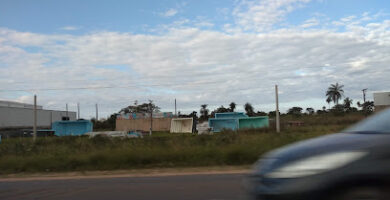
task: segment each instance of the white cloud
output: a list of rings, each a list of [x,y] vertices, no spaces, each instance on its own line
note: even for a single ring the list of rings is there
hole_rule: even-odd
[[[210,22],[204,21],[203,22],[199,22],[194,25],[197,27],[202,27],[209,28],[214,27],[214,24]]]
[[[281,92],[280,99],[282,109],[286,109],[293,104],[302,107],[316,106],[317,109],[325,105],[324,93],[329,84],[337,82],[344,84],[346,95],[354,99],[360,98],[361,88],[370,88],[370,90],[386,90],[390,84],[389,56],[390,48],[390,20],[360,23],[361,19],[375,18],[367,14],[348,20],[337,20],[345,30],[305,29],[298,27],[270,30],[260,33],[241,33],[234,24],[225,25],[226,32],[196,29],[196,23],[185,20],[165,27],[163,32],[156,35],[113,32],[97,32],[74,36],[65,34],[56,34],[50,35],[16,31],[0,27],[0,89],[58,88],[113,87],[109,89],[50,91],[37,91],[39,103],[52,109],[64,109],[64,104],[69,103],[70,109],[75,108],[77,102],[81,103],[83,117],[93,116],[95,102],[99,104],[103,117],[137,100],[141,102],[152,98],[164,111],[173,111],[173,99],[178,99],[179,110],[184,111],[198,110],[199,105],[207,103],[213,108],[235,101],[240,107],[247,102],[253,103],[257,109],[268,110],[273,108],[274,95],[273,85],[278,84]],[[24,101],[31,101],[31,94],[23,92],[0,92],[3,98]],[[316,19],[309,19],[303,24],[316,24]],[[284,8],[291,4],[282,3],[278,8],[292,10]],[[253,28],[259,28],[255,20]],[[207,22],[203,19],[197,23]]]
[[[66,26],[59,28],[62,30],[70,31],[74,31],[79,29],[79,27],[73,26]]]
[[[178,11],[179,10],[173,8],[169,9],[166,11],[160,14],[163,16],[166,17],[171,17],[175,16],[178,12]]]
[[[312,18],[307,20],[300,26],[303,28],[308,28],[319,25],[320,24],[319,20],[315,18]]]
[[[259,1],[241,0],[236,7],[233,12],[236,22],[243,30],[248,31],[255,31],[260,32],[269,30],[277,23],[282,21],[287,14],[307,3],[311,0],[265,0]]]

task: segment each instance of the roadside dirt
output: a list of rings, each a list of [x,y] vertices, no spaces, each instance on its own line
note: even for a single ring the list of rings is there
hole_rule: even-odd
[[[56,173],[52,172],[42,173],[22,173],[16,174],[0,175],[0,182],[15,181],[42,180],[56,180],[79,179],[109,178],[132,177],[172,176],[184,175],[205,174],[238,174],[249,173],[252,166],[246,165],[244,166],[223,166],[201,167],[175,168],[164,168],[142,169],[121,170],[109,171],[86,171],[68,172]]]

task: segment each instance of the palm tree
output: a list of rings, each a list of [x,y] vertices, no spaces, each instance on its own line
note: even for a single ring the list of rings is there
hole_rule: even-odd
[[[203,120],[207,120],[209,115],[209,110],[207,108],[207,104],[203,104],[202,106],[201,104],[200,115],[200,119]]]
[[[246,112],[247,115],[249,116],[253,116],[254,114],[254,108],[253,107],[250,103],[246,103],[244,106],[244,108]]]
[[[353,102],[353,100],[348,97],[347,96],[344,100],[344,106],[346,109],[350,109]]]
[[[328,104],[328,109],[330,109],[330,102],[332,101],[330,97],[327,97],[326,101]]]
[[[232,111],[233,113],[236,107],[236,103],[235,102],[231,102],[229,105],[231,113]]]
[[[326,93],[326,96],[329,98],[337,105],[339,101],[343,95],[344,91],[342,88],[344,87],[344,85],[340,85],[337,83],[335,84],[331,84]]]

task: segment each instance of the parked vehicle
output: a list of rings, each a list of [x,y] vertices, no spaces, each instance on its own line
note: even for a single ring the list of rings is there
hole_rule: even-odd
[[[362,199],[375,199],[382,200],[389,199],[390,167],[390,108],[376,115],[375,115],[340,133],[328,135],[290,145],[286,147],[270,152],[260,159],[254,166],[253,172],[248,178],[246,186],[251,197],[255,199],[267,199],[265,200],[284,199],[292,200],[297,199],[339,199],[343,200]]]

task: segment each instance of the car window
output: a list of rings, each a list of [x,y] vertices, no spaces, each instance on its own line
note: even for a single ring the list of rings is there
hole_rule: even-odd
[[[360,132],[358,133],[367,132],[371,132],[376,133],[374,132],[385,133],[390,133],[390,109],[388,109],[367,119],[349,128],[342,132]]]

